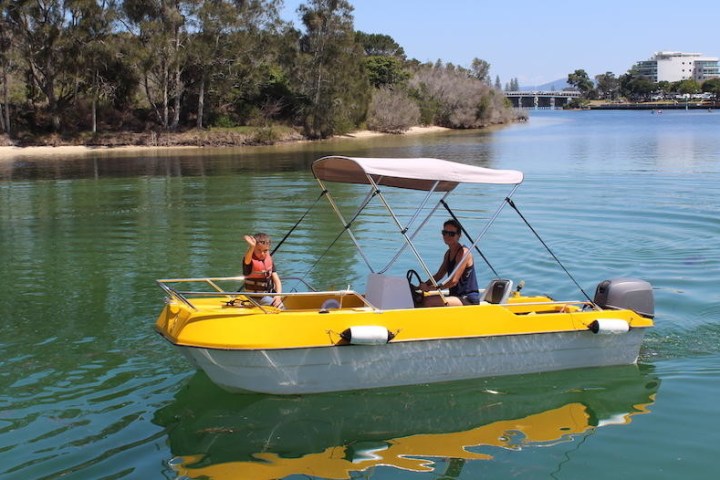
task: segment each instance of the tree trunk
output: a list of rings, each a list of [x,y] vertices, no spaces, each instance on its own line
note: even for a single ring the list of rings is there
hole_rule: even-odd
[[[97,133],[97,101],[95,97],[93,97],[92,104],[92,133],[95,134]]]
[[[198,97],[198,106],[197,113],[196,126],[199,130],[203,128],[204,103],[205,80],[205,76],[203,74],[201,77],[199,92]]]
[[[93,79],[93,83],[94,83],[93,87],[92,104],[92,132],[93,134],[97,133],[97,106],[98,86],[98,82],[97,78],[99,78],[96,71]]]
[[[174,76],[175,98],[172,125],[172,129],[174,130],[178,128],[180,117],[181,104],[182,86],[180,60],[179,56],[180,44],[180,33],[179,28],[176,28],[175,35],[175,62]]]
[[[163,116],[162,120],[163,126],[166,130],[168,128],[169,124],[169,72],[165,64],[163,74]]]

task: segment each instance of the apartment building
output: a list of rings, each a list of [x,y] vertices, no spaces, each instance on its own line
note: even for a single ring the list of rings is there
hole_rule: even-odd
[[[700,82],[710,78],[720,77],[720,59],[716,57],[709,57],[699,53],[669,52],[656,52],[651,59],[637,62],[634,68],[638,74],[655,82],[664,81],[674,82],[689,79],[693,79]]]

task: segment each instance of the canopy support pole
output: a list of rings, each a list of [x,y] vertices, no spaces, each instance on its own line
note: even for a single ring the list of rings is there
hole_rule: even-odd
[[[434,280],[430,270],[415,247],[411,238],[407,234],[408,229],[403,226],[386,200],[375,182],[369,174],[367,177],[381,201],[392,218],[405,241],[405,245],[409,247],[418,261],[421,267],[433,282],[438,290],[439,295],[445,304],[448,303]],[[425,204],[440,182],[436,181],[433,186],[428,192],[423,204]],[[428,221],[433,212],[437,210],[439,204],[432,210],[423,223],[423,225]],[[411,221],[418,215],[422,205],[417,210]],[[447,191],[443,197],[443,199],[449,195],[450,191]],[[400,253],[399,251],[396,258]]]
[[[446,192],[442,199],[435,205],[410,236],[408,241],[403,244],[394,256],[388,263],[388,264],[379,271],[379,273],[383,273],[389,269],[406,249],[411,241],[412,241],[427,223],[437,210],[444,199],[447,198],[450,192]],[[409,230],[410,226],[417,218],[420,212],[425,206],[434,192],[433,190],[429,190],[427,195],[416,211],[412,218],[409,221],[405,228],[400,227],[400,232]]]

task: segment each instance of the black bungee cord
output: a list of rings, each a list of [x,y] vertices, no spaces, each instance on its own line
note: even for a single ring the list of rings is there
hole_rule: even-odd
[[[513,200],[506,196],[505,200],[518,214],[520,217],[536,237],[564,271],[582,293],[588,301],[593,302],[593,301],[575,279],[549,247],[535,230],[526,219],[516,206]]]

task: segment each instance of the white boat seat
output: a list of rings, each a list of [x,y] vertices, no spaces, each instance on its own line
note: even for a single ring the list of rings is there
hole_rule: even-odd
[[[507,302],[512,291],[513,284],[512,280],[506,279],[494,279],[489,282],[480,300],[483,302],[494,304],[503,304]]]
[[[403,277],[398,277],[373,273],[368,275],[366,294],[366,300],[377,308],[382,310],[403,309],[412,309],[414,306],[407,279]]]

